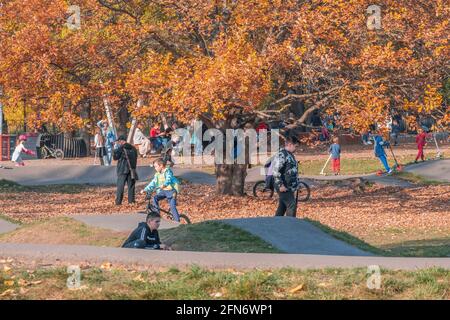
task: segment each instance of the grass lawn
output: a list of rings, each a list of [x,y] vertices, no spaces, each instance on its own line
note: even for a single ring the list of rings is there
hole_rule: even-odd
[[[301,271],[293,269],[239,271],[230,269],[211,271],[194,266],[181,270],[174,268],[156,271],[140,271],[116,266],[99,268],[91,266],[82,266],[80,287],[76,290],[68,290],[66,283],[69,276],[65,267],[45,267],[35,268],[3,261],[4,265],[0,263],[0,299],[173,299],[178,300],[187,299],[240,299],[244,300],[263,299],[441,299],[450,300],[450,270],[440,269],[429,269],[413,271],[401,271],[381,270],[381,285],[379,289],[369,289],[367,285],[369,275],[366,269],[326,269]]]
[[[449,185],[450,183],[428,179],[422,176],[409,172],[398,172],[393,175],[397,178],[408,181],[415,184],[428,185]]]
[[[280,251],[258,237],[240,229],[226,224],[210,221],[197,224],[182,225],[177,228],[160,231],[161,241],[172,246],[174,250],[193,251],[224,252],[268,253],[282,253]]]
[[[203,222],[203,223],[188,225],[182,225],[178,228],[166,230],[160,230],[161,241],[172,246],[174,250],[187,251],[230,252],[275,253],[282,252],[259,238],[238,228],[217,222]],[[56,244],[85,245],[116,247],[120,247],[129,234],[89,226],[83,223],[68,217],[59,217],[23,225],[14,231],[6,234],[0,235],[0,242],[19,243]]]
[[[341,174],[349,175],[374,173],[381,169],[384,169],[380,161],[376,157],[368,158],[346,158],[344,153],[341,157]],[[300,166],[299,168],[302,175],[318,175],[321,171],[326,161],[326,157],[324,160],[303,160],[299,158],[300,162]],[[397,157],[397,161],[404,166],[413,163],[415,159],[415,155],[403,155]],[[389,165],[392,166],[395,164],[394,160],[391,154],[387,151]],[[436,153],[431,152],[427,154],[427,159],[434,159]],[[331,173],[331,160],[324,172]]]
[[[0,235],[0,242],[17,243],[55,244],[91,245],[98,246],[104,246],[119,247],[127,236],[128,234],[89,226],[83,223],[68,217],[58,217],[21,225],[18,229],[8,233]]]

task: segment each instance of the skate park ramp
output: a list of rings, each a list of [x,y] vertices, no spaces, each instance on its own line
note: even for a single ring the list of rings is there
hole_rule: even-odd
[[[446,159],[442,160],[438,160],[428,161],[411,165],[406,167],[404,171],[412,173],[432,180],[450,183],[450,159]]]
[[[312,224],[304,220],[291,217],[261,217],[257,218],[231,219],[219,221],[237,227],[259,237],[269,243],[286,253],[297,254],[330,255],[337,256],[373,256],[371,254],[333,237]]]

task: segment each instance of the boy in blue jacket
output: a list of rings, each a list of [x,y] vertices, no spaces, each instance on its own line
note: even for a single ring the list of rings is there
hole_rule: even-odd
[[[373,137],[374,143],[374,150],[375,156],[379,158],[385,168],[387,173],[390,174],[392,173],[392,169],[389,166],[384,148],[385,147],[389,147],[389,142],[384,140],[383,139],[381,135],[377,134]]]
[[[180,222],[180,218],[176,206],[176,198],[179,191],[179,182],[174,176],[172,170],[168,167],[166,167],[164,162],[162,159],[154,160],[154,167],[156,171],[155,175],[151,182],[140,193],[150,193],[156,190],[156,194],[153,199],[153,205],[159,212],[159,200],[167,199],[169,203],[171,212],[175,221]]]

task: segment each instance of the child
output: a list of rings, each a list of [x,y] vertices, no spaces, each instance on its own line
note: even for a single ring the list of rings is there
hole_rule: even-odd
[[[161,243],[158,231],[160,224],[160,215],[153,212],[147,215],[146,222],[139,223],[138,227],[133,231],[129,237],[125,242],[122,247],[125,248],[143,249],[166,250],[170,250],[170,248],[165,245]]]
[[[428,136],[428,135],[424,130],[420,129],[418,129],[418,134],[416,137],[416,143],[418,148],[418,152],[417,156],[415,160],[415,163],[417,163],[419,158],[421,158],[422,161],[426,161],[424,159],[424,150],[423,152],[424,147],[426,144],[426,139]]]
[[[14,153],[13,153],[11,161],[15,163],[15,166],[25,166],[25,164],[21,156],[22,152],[29,155],[36,155],[36,153],[32,151],[25,148],[24,143],[25,142],[27,141],[27,137],[24,135],[20,135],[18,140],[17,143]]]
[[[392,169],[389,167],[386,154],[384,148],[389,146],[389,142],[388,141],[384,141],[382,137],[380,135],[376,134],[375,135],[373,139],[374,139],[374,150],[375,156],[379,158],[385,168],[387,173],[390,174],[392,173]]]
[[[150,193],[156,190],[156,194],[153,199],[153,204],[155,208],[159,211],[159,201],[167,198],[170,206],[170,210],[172,214],[175,221],[180,222],[180,218],[176,206],[176,198],[179,191],[179,182],[174,176],[172,171],[169,167],[165,167],[165,163],[162,159],[154,160],[154,167],[156,171],[155,175],[153,179],[141,193]]]
[[[336,176],[340,174],[340,157],[341,149],[339,143],[339,138],[334,136],[333,140],[333,144],[330,146],[329,151],[330,155],[331,153],[332,163],[332,168],[333,172]]]

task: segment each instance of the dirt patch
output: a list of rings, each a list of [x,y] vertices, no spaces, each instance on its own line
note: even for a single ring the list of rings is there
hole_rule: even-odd
[[[10,233],[6,234],[0,236],[0,242],[15,243],[56,244],[84,245],[111,246],[117,247],[121,245],[126,238],[127,234],[98,228],[90,227],[82,223],[66,217],[62,217],[44,221],[22,226],[22,227]]]

